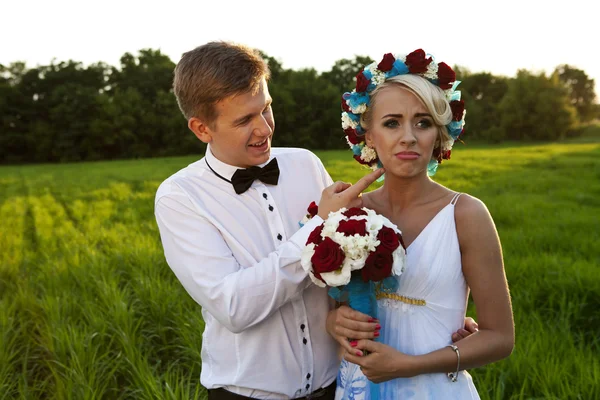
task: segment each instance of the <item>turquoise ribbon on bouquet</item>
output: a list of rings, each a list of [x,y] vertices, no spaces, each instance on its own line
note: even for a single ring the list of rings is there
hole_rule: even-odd
[[[378,317],[376,291],[395,292],[398,287],[398,282],[396,278],[392,276],[386,278],[379,282],[368,281],[364,282],[359,271],[353,271],[350,282],[346,285],[341,287],[331,287],[328,292],[329,296],[339,302],[347,302],[350,308],[377,319]],[[378,384],[369,381],[370,400],[379,400],[379,388]],[[373,340],[377,341],[378,337]]]

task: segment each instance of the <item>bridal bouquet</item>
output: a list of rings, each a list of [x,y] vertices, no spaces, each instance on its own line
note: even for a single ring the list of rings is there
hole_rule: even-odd
[[[347,301],[350,307],[377,319],[376,291],[396,291],[398,284],[396,277],[401,275],[405,267],[406,253],[400,230],[388,219],[367,208],[343,208],[338,211],[330,213],[327,219],[312,231],[302,252],[301,264],[314,283],[321,287],[330,286],[329,295],[338,301]]]

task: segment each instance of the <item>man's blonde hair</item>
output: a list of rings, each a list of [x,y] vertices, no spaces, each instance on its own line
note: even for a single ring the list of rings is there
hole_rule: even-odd
[[[180,109],[186,119],[196,117],[201,119],[208,124],[212,124],[218,116],[215,106],[217,102],[234,95],[258,90],[263,77],[268,80],[270,76],[270,69],[258,51],[243,45],[222,41],[216,41],[207,43],[183,54],[175,69],[173,86],[175,95]]]

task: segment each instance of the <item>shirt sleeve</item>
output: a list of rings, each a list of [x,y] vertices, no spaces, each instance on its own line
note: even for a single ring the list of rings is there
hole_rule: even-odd
[[[235,258],[220,231],[209,221],[198,212],[185,193],[177,190],[170,190],[168,194],[158,197],[155,206],[155,214],[167,262],[188,293],[199,304],[231,332],[239,333],[263,321],[282,306],[301,293],[312,283],[300,263],[301,252],[312,230],[324,220],[317,216],[312,219],[277,249],[253,265],[240,265]]]

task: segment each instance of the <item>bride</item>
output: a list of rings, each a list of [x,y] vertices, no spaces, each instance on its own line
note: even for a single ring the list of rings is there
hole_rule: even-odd
[[[429,179],[441,161],[450,158],[450,149],[462,131],[465,113],[452,69],[442,62],[438,64],[420,49],[406,56],[386,54],[381,62],[368,65],[357,77],[357,89],[343,96],[343,126],[356,160],[363,164],[385,168],[385,183],[381,188],[363,195],[363,204],[390,219],[402,232],[407,251],[406,269],[399,278],[399,288],[396,293],[379,293],[378,322],[343,305],[330,312],[327,319],[327,330],[342,346],[345,352],[337,379],[336,399],[479,399],[471,377],[465,370],[494,362],[509,356],[514,346],[514,328],[509,292],[505,275],[501,247],[494,223],[484,203],[468,194],[458,193]],[[469,291],[475,304],[480,329],[453,346],[449,337],[463,325]]]

